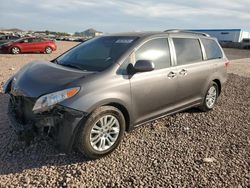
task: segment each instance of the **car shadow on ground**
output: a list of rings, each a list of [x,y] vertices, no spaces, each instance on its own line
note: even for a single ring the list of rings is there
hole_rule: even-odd
[[[55,142],[53,139],[46,137],[38,137],[28,145],[23,142],[18,140],[18,138],[10,126],[8,118],[7,111],[9,96],[0,92],[0,154],[0,175],[6,175],[12,173],[20,173],[27,169],[40,168],[43,166],[60,166],[79,163],[87,162],[88,160],[80,153],[76,151],[73,151],[69,154],[63,154],[59,152],[56,148]]]
[[[205,113],[197,107],[194,107],[180,112],[178,113],[191,113],[189,114],[196,113],[194,114],[201,113]]]

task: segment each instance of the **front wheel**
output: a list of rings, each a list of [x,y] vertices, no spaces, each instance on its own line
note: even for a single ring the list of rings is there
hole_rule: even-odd
[[[104,156],[110,153],[115,150],[120,143],[122,139],[123,135],[125,131],[125,120],[123,115],[120,110],[114,107],[110,106],[102,106],[90,114],[86,121],[82,124],[78,133],[77,141],[77,146],[80,152],[84,154],[88,158],[92,159],[96,159]]]
[[[200,107],[201,110],[203,111],[207,111],[211,110],[214,106],[217,100],[218,96],[218,87],[217,83],[213,82],[212,82],[209,86],[205,96],[203,100],[203,103]]]
[[[17,47],[12,47],[11,49],[11,53],[14,54],[19,54],[21,52],[19,48]]]

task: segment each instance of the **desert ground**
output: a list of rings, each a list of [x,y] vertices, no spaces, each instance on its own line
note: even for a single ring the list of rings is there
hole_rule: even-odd
[[[214,110],[204,113],[196,109],[191,109],[174,115],[168,116],[144,125],[133,131],[125,134],[123,141],[116,151],[104,158],[92,161],[86,159],[79,153],[75,151],[68,155],[59,153],[52,139],[40,137],[35,139],[29,146],[19,141],[10,126],[7,114],[8,95],[2,93],[0,88],[0,187],[233,187],[240,188],[249,187],[250,165],[250,50],[230,49],[225,49],[226,54],[230,61],[228,69],[228,80],[223,89],[222,93]],[[50,55],[44,54],[22,54],[18,55],[0,54],[0,85],[2,86],[6,80],[28,62],[38,60],[50,61],[78,43],[72,42],[57,42],[58,50]]]

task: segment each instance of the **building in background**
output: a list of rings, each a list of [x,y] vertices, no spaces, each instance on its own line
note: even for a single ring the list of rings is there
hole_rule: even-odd
[[[241,29],[195,29],[190,31],[201,32],[206,33],[213,37],[217,38],[219,42],[243,42],[250,39],[250,32],[246,31],[244,31]]]

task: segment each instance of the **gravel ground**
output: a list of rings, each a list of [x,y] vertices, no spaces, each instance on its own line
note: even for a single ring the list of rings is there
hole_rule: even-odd
[[[0,187],[235,187],[239,188],[250,187],[249,181],[250,153],[250,78],[243,77],[235,74],[229,74],[229,78],[222,92],[217,105],[213,111],[202,113],[197,110],[193,109],[157,120],[126,134],[119,148],[111,155],[95,161],[88,161],[79,153],[75,151],[69,155],[60,154],[55,148],[53,140],[38,137],[29,147],[18,141],[16,136],[10,128],[6,113],[7,109],[8,96],[0,93]],[[4,55],[0,54],[0,83],[6,80],[9,75],[16,71],[27,61],[39,57],[52,58],[53,54],[49,57],[43,54],[27,54],[15,56]],[[240,63],[238,66],[232,62],[235,67],[240,67]],[[6,63],[2,59],[9,59]],[[250,64],[246,67],[249,71]],[[234,71],[233,65],[230,70]]]

